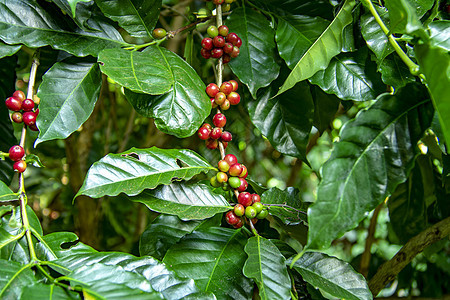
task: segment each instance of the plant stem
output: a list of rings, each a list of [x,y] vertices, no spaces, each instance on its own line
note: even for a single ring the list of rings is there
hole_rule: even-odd
[[[409,69],[411,74],[418,76],[420,75],[419,66],[412,61],[406,54],[397,42],[394,36],[390,32],[382,20],[375,8],[370,0],[361,0],[366,5],[380,27],[387,37],[389,42],[405,64],[406,64]]]

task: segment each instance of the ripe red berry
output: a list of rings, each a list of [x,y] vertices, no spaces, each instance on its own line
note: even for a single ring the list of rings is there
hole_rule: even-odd
[[[247,192],[241,192],[238,197],[238,202],[245,207],[247,207],[251,205],[252,203],[251,194]]]
[[[235,45],[239,37],[238,37],[236,33],[230,32],[232,33],[229,33],[226,37],[226,42],[228,42],[232,44],[233,44],[233,46]]]
[[[202,48],[208,50],[212,50],[213,46],[213,42],[212,38],[207,37],[203,39],[201,43]]]
[[[228,35],[229,31],[228,27],[226,25],[222,25],[218,27],[219,36],[220,35],[224,37],[226,37]]]
[[[227,223],[231,225],[235,225],[239,222],[240,218],[233,212],[235,211],[228,211],[226,214],[225,218]]]
[[[13,97],[21,101],[22,101],[26,99],[26,96],[24,92],[19,90],[18,90],[14,92],[12,96]]]
[[[227,161],[230,166],[237,163],[238,161],[236,156],[232,154],[227,154],[226,156],[225,154],[224,160]]]
[[[25,153],[24,148],[19,145],[14,145],[16,146],[12,146],[9,150],[9,158],[13,161],[18,161],[22,159],[24,157]]]
[[[22,102],[21,100],[14,97],[10,97],[5,100],[5,103],[8,109],[12,111],[20,111],[22,106]]]
[[[223,65],[224,64],[228,64],[231,60],[231,56],[227,54],[224,54],[222,58]]]
[[[26,169],[27,166],[25,161],[21,160],[17,161],[16,161],[13,166],[14,171],[18,172],[19,173],[23,173]]]
[[[34,125],[36,122],[36,114],[33,112],[27,112],[23,113],[23,122],[28,126]]]
[[[233,90],[233,85],[229,82],[223,82],[221,86],[220,87],[220,92],[222,92],[226,95],[229,95]]]
[[[248,171],[246,166],[242,164],[241,163],[242,169],[242,171],[240,175],[238,176],[245,179],[248,175]]]
[[[212,131],[207,128],[203,126],[198,130],[198,137],[203,140],[207,140],[209,137],[211,132]]]
[[[220,48],[224,47],[224,46],[226,42],[225,43],[225,38],[222,36],[219,35],[213,38],[213,45],[218,48]]]
[[[204,127],[210,130],[211,131],[213,129],[211,125],[209,123],[205,123],[201,126]]]
[[[36,116],[36,118],[39,114],[39,108],[36,108],[34,112]]]
[[[223,131],[223,132],[221,136],[221,140],[225,142],[230,142],[232,139],[232,135],[231,133],[227,131]]]
[[[211,138],[215,140],[219,139],[221,137],[222,133],[222,128],[218,127],[216,127],[211,131],[210,135],[210,139]]]
[[[232,53],[233,49],[234,46],[230,43],[227,42],[223,47],[224,54],[225,53],[229,54]]]
[[[223,172],[228,172],[228,171],[230,167],[228,163],[224,160],[220,160],[218,163],[218,169]]]
[[[225,115],[221,113],[217,113],[213,118],[213,123],[216,127],[220,127],[221,128],[225,126],[227,121]]]
[[[237,224],[233,226],[235,229],[238,229],[242,227],[244,223],[243,222],[240,218]]]
[[[207,148],[212,150],[217,149],[218,145],[218,140],[217,140],[210,138],[204,142],[206,143],[205,144]]]
[[[212,107],[212,108],[216,108],[218,105],[216,103],[214,98],[210,98],[211,103]]]
[[[16,123],[21,123],[23,122],[23,118],[22,113],[18,112],[14,112],[11,116],[11,119]]]
[[[209,50],[205,50],[207,49],[202,48],[200,52],[203,58],[207,59],[211,58],[211,51]]]
[[[231,105],[236,105],[240,103],[240,96],[239,94],[235,92],[231,92],[227,97],[227,100],[229,100]]]
[[[240,39],[239,36],[235,44],[235,47],[236,45],[239,49],[241,47],[242,43],[241,37]]]
[[[238,88],[238,82],[235,80],[231,80],[229,81],[233,86],[233,92],[236,92]]]
[[[215,102],[218,106],[219,105],[223,104],[226,99],[227,99],[227,96],[222,92],[218,92],[215,97]]]
[[[238,217],[239,215],[239,217],[244,215],[245,211],[245,207],[241,204],[236,204],[234,207],[234,212]]]
[[[226,149],[228,145],[228,142],[224,142],[223,140],[222,144],[224,149]]]
[[[223,53],[223,49],[221,48],[214,48],[211,52],[211,56],[214,58],[218,58],[222,57]]]
[[[213,0],[213,3],[216,5],[221,5],[226,1],[224,0]]]
[[[33,131],[39,131],[38,126],[37,128],[36,124],[32,124],[34,125],[30,125],[29,128],[30,129]]]
[[[209,97],[215,97],[215,96],[219,91],[219,87],[214,83],[210,83],[206,88],[206,93],[207,93]]]
[[[156,39],[161,39],[165,37],[167,33],[165,29],[161,28],[155,28],[152,33],[152,36]]]
[[[34,101],[30,99],[25,99],[22,103],[22,108],[25,112],[32,111],[34,109],[35,105]]]
[[[235,58],[239,55],[240,51],[238,47],[236,45],[235,47],[234,45],[233,50],[229,55],[233,58]]]
[[[225,111],[229,109],[231,105],[229,100],[225,99],[225,101],[220,105],[221,109]]]
[[[243,178],[239,178],[241,182],[241,185],[237,188],[239,192],[243,192],[247,189],[248,185],[248,182]]]
[[[242,167],[241,164],[237,163],[232,165],[231,165],[229,170],[229,174],[232,176],[238,176],[240,175],[242,171]]]
[[[253,205],[255,203],[260,203],[261,201],[261,199],[259,195],[257,194],[252,194],[252,201]]]

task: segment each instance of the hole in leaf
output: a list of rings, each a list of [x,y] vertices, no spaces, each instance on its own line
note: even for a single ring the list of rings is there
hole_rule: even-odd
[[[176,159],[176,161],[177,165],[181,168],[187,167],[190,166],[179,159]]]
[[[65,242],[60,245],[61,249],[69,249],[74,246],[76,246],[79,242],[79,240],[76,240],[72,242]]]
[[[130,157],[134,158],[138,160],[140,160],[140,158],[138,154],[136,153],[128,153],[130,154],[121,155],[125,157]]]

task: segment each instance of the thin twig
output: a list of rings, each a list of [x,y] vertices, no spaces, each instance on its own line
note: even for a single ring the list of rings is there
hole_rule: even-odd
[[[385,201],[375,208],[374,212],[370,221],[370,225],[369,225],[367,237],[365,243],[365,249],[363,254],[362,254],[359,271],[366,279],[368,276],[369,268],[371,257],[371,248],[373,243],[375,239],[374,237],[379,213],[384,206]]]

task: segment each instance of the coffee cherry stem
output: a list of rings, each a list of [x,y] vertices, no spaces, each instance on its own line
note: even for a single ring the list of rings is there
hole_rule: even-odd
[[[254,226],[254,225],[250,219],[247,219],[247,222],[250,226],[252,233],[256,236],[258,236],[259,235],[255,227]]]

